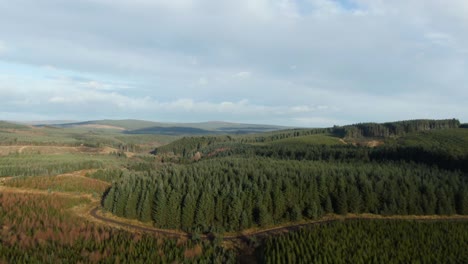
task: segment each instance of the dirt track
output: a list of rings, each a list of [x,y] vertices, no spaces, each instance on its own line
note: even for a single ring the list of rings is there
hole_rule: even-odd
[[[403,216],[399,215],[391,216],[383,216],[366,214],[360,215],[334,216],[319,220],[287,226],[282,226],[241,234],[222,236],[223,241],[247,241],[251,238],[262,238],[287,232],[294,231],[307,227],[338,221],[355,220],[359,219],[364,220],[402,220],[425,221],[468,221],[468,215],[439,216],[435,215],[425,216]],[[81,215],[90,220],[97,220],[101,223],[125,228],[147,233],[151,233],[161,235],[172,238],[191,238],[193,234],[170,230],[159,229],[132,224],[106,217],[98,213],[100,206],[95,206],[90,210],[82,211]],[[9,179],[4,177],[0,183],[0,192],[31,193],[45,195],[51,195],[48,191],[33,189],[25,189],[2,186],[4,181]],[[92,204],[96,205],[100,202],[90,194],[83,194],[54,191],[52,195],[77,197],[85,197],[93,201]],[[67,176],[74,175],[80,177],[85,171],[76,172],[60,175],[58,176]],[[202,239],[214,239],[214,234],[203,235],[198,236]]]
[[[243,234],[223,237],[223,241],[248,241],[249,238],[262,238],[287,232],[299,230],[303,228],[337,221],[356,220],[403,220],[426,221],[468,221],[468,216],[462,216],[458,215],[454,216],[392,216],[388,217],[378,216],[359,216],[351,215],[351,216],[318,220],[313,222],[299,224],[288,226],[283,226],[254,232],[247,234]],[[173,238],[191,238],[192,234],[186,233],[181,233],[173,231],[153,228],[139,226],[108,218],[98,214],[99,207],[95,207],[90,212],[91,216],[103,222],[112,224],[144,232],[167,236]],[[200,235],[200,239],[213,239],[214,235]]]

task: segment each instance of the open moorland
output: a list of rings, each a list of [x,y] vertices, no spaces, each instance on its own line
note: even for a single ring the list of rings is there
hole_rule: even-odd
[[[135,120],[108,120],[52,125],[26,125],[0,121],[0,263],[284,263],[468,263],[468,129],[456,119],[442,120],[412,120],[379,124],[368,123],[312,129],[297,129],[258,125],[247,125],[216,122],[193,124],[167,124]]]

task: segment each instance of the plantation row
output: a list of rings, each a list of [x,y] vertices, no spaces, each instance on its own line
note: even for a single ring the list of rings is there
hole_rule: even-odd
[[[162,228],[176,228],[188,231],[209,232],[236,231],[258,226],[264,227],[285,222],[317,218],[327,213],[347,214],[345,213],[405,214],[468,214],[468,179],[463,173],[401,162],[378,163],[372,162],[357,162],[349,163],[314,161],[279,160],[264,158],[239,158],[229,157],[210,159],[188,165],[166,166],[157,171],[120,174],[120,180],[114,182],[104,199],[104,208],[116,215],[140,220],[146,222],[153,221],[155,226]]]
[[[398,161],[412,162],[426,164],[431,166],[435,165],[441,168],[452,170],[460,170],[468,172],[468,152],[462,153],[448,149],[429,149],[424,147],[388,146],[374,148],[364,147],[358,147],[350,145],[311,145],[289,144],[262,146],[223,144],[210,147],[201,150],[202,155],[206,157],[223,157],[232,156],[253,157],[257,156],[288,160],[312,160],[342,162],[366,162],[371,161],[375,162]],[[223,151],[216,151],[220,149]]]
[[[54,195],[45,196],[41,195],[0,193],[0,256],[0,263],[236,263],[236,257],[234,253],[210,242],[200,242],[188,240],[178,240],[159,238],[149,235],[142,235],[94,225],[84,220],[79,221],[68,210],[73,206],[86,203],[84,199],[59,197]]]
[[[425,222],[386,220],[349,220],[344,222],[336,222],[302,230],[267,239],[257,251],[257,255],[260,263],[391,263],[468,263],[468,222]]]

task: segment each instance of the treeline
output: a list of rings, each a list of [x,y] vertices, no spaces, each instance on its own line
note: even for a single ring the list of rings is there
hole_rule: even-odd
[[[427,120],[424,119],[420,120],[414,120],[393,122],[378,124],[380,123],[363,123],[340,127],[333,127],[333,133],[338,136],[348,138],[371,137],[378,137],[385,138],[389,137],[402,136],[409,133],[420,131],[424,131],[436,129],[447,129],[460,127],[460,121],[456,119],[436,120]]]
[[[468,173],[468,152],[462,153],[456,149],[448,149],[420,146],[404,146],[392,145],[373,148],[367,147],[348,145],[300,145],[296,144],[278,145],[256,146],[244,144],[220,144],[205,148],[201,150],[204,157],[223,157],[232,156],[253,157],[257,156],[288,160],[306,160],[323,161],[346,162],[368,162],[372,161],[376,162],[399,161],[414,162],[442,168],[449,170],[460,170]]]
[[[250,158],[229,158],[210,159],[184,166],[167,166],[157,171],[151,171],[144,173],[129,173],[113,184],[103,201],[104,208],[116,215],[148,222],[152,221],[156,227],[202,232],[236,231],[257,226],[263,227],[286,222],[318,218],[327,213],[347,214],[356,213],[432,215],[468,214],[468,180],[465,174],[455,171],[447,171],[438,168],[400,162],[375,163],[278,160],[254,157]]]
[[[450,222],[446,221],[436,222],[424,222],[393,220],[349,220],[320,225],[319,227],[309,228],[267,239],[257,251],[259,263],[468,263],[468,222]]]
[[[155,149],[152,154],[171,154],[180,156],[184,158],[191,158],[197,152],[204,148],[221,144],[232,143],[244,144],[255,143],[266,143],[284,139],[320,134],[331,134],[338,137],[347,138],[374,137],[379,137],[383,138],[401,136],[414,132],[438,129],[443,129],[456,128],[460,127],[460,122],[456,119],[448,119],[446,120],[415,120],[392,122],[379,124],[377,123],[365,123],[346,126],[335,126],[331,128],[303,129],[294,129],[271,132],[253,135],[237,136],[214,136],[192,137],[185,137],[169,144]]]
[[[166,154],[170,153],[175,155],[179,155],[186,158],[193,156],[194,153],[204,147],[209,146],[215,143],[219,143],[233,141],[235,140],[230,136],[217,136],[219,137],[211,136],[203,136],[201,137],[184,137],[176,141],[157,148],[151,153],[156,154]]]

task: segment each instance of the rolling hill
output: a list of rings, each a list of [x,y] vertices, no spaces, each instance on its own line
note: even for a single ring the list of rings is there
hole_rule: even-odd
[[[60,124],[53,124],[52,126],[64,128],[77,128],[104,129],[119,130],[126,134],[150,134],[173,135],[198,135],[221,134],[243,134],[258,133],[274,131],[287,128],[286,127],[269,125],[246,124],[223,122],[216,121],[195,123],[167,123],[129,119],[124,120],[99,120]],[[37,126],[43,126],[46,124],[41,124]]]

